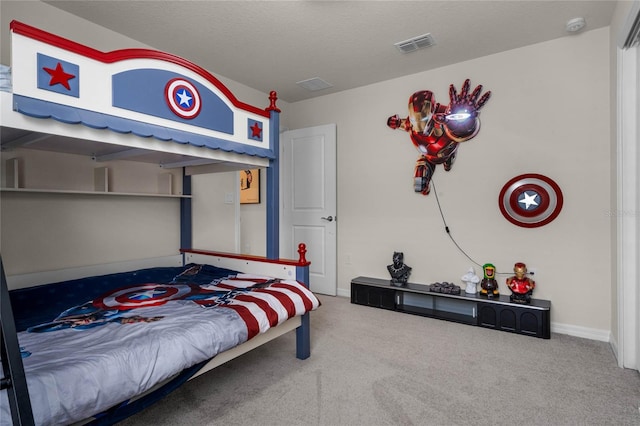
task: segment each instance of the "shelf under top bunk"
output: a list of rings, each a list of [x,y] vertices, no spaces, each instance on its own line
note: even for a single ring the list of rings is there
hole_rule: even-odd
[[[186,166],[191,173],[239,170],[244,168],[267,167],[277,153],[278,118],[275,93],[271,93],[269,107],[262,109],[238,101],[226,87],[207,71],[186,60],[166,53],[143,49],[127,49],[104,53],[13,20],[11,24],[12,41],[11,91],[0,91],[1,112],[0,123],[2,151],[18,147],[90,156],[97,161],[121,159],[157,164],[165,168]]]

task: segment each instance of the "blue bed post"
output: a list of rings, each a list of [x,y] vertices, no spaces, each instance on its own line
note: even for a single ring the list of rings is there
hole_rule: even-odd
[[[301,317],[301,325],[296,330],[296,357],[303,360],[310,357],[310,313],[308,312]],[[309,287],[309,264],[305,266],[300,266],[296,267],[296,275],[298,279],[305,283],[306,286]],[[306,253],[306,245],[301,243],[298,247],[299,259],[301,263],[307,263],[305,255]]]
[[[281,111],[276,105],[277,95],[275,91],[271,91],[269,96],[270,102],[270,106],[266,109],[270,114],[270,124],[269,133],[270,147],[274,154],[274,158],[270,160],[270,165],[267,170],[267,186],[266,190],[267,194],[266,217],[266,257],[272,259],[279,259],[279,253],[279,115]]]
[[[270,165],[267,171],[267,195],[266,218],[267,240],[266,257],[272,259],[279,259],[279,153],[279,115],[281,111],[276,105],[277,95],[273,90],[270,94],[270,106],[266,109],[270,114],[270,126],[269,135],[271,144],[271,148],[274,154],[274,159],[270,160]],[[296,330],[296,356],[300,359],[307,359],[310,355],[310,317],[308,312],[301,319],[302,323]],[[309,284],[309,266],[296,267],[296,276],[298,280],[303,282],[308,288]],[[304,254],[300,253],[303,258]]]
[[[191,198],[180,198],[180,248],[187,249],[192,249],[192,202]],[[191,176],[185,173],[186,170],[183,166],[182,191],[182,195],[191,195]],[[183,252],[183,265],[185,255]]]

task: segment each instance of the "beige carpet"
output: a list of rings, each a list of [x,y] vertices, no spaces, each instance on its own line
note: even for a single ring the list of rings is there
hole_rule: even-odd
[[[311,314],[312,336],[312,355],[304,362],[295,358],[295,335],[290,333],[187,383],[162,401],[121,423],[129,425],[640,425],[640,375],[637,371],[618,368],[609,344],[557,334],[547,340],[350,304],[347,298],[320,296],[323,305]]]

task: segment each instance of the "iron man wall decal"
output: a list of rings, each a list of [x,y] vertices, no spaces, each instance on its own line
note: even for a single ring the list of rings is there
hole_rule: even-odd
[[[479,111],[490,98],[492,92],[488,91],[480,96],[483,86],[479,85],[470,92],[470,80],[466,78],[459,94],[452,83],[449,89],[449,105],[436,103],[434,93],[426,89],[416,92],[410,96],[408,104],[408,117],[402,118],[396,114],[387,118],[387,126],[394,130],[399,129],[409,133],[412,142],[419,152],[420,156],[416,163],[414,171],[414,192],[429,195],[431,179],[438,164],[442,164],[446,172],[450,171],[455,160],[459,144],[475,137],[480,129]]]

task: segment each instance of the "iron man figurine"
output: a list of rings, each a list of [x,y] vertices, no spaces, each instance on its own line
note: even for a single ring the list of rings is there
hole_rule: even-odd
[[[506,283],[509,288],[512,292],[510,299],[511,302],[520,303],[530,303],[532,293],[535,287],[535,281],[526,276],[527,272],[527,268],[525,264],[520,262],[514,264],[514,269],[515,276],[507,278]]]
[[[433,92],[425,90],[416,92],[409,99],[408,108],[409,114],[406,119],[401,119],[397,114],[388,118],[387,125],[393,129],[401,129],[410,133],[411,140],[421,154],[416,163],[414,174],[414,191],[427,195],[430,191],[430,182],[437,164],[443,164],[445,171],[449,171],[454,163],[459,143],[472,139],[478,132],[480,128],[479,111],[490,98],[491,92],[486,92],[478,101],[483,85],[479,85],[469,94],[470,80],[466,79],[458,96],[453,83],[449,89],[450,103],[446,106],[434,102]]]

